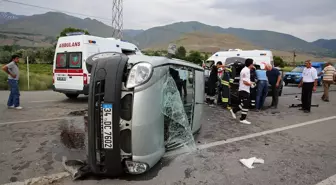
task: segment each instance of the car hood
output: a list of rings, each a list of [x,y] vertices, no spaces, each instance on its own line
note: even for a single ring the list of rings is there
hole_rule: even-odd
[[[285,75],[301,75],[303,73],[295,72],[289,72],[285,73]]]

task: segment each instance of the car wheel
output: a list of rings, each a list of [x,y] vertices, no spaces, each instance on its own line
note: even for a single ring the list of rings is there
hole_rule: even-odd
[[[285,86],[288,86],[288,82],[285,82]]]
[[[80,95],[78,94],[72,94],[66,93],[65,95],[70,99],[75,99]]]

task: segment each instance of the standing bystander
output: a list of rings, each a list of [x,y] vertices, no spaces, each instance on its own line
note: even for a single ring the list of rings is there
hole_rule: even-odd
[[[268,79],[266,74],[266,70],[268,69],[266,65],[265,64],[261,64],[259,69],[256,70],[257,80],[257,87],[256,104],[256,111],[259,112],[263,106],[268,92]]]
[[[313,67],[312,67],[310,59],[305,62],[306,67],[303,70],[302,75],[302,79],[298,87],[301,88],[302,86],[302,93],[301,97],[302,105],[301,111],[302,110],[306,113],[310,113],[311,109],[311,105],[312,93],[314,91],[316,91],[318,75],[316,69]]]
[[[322,97],[320,98],[324,101],[329,102],[329,91],[330,85],[334,83],[334,81],[333,77],[335,72],[335,68],[329,62],[325,65],[327,66],[317,75],[320,76],[323,74],[323,81],[324,93]]]
[[[272,99],[271,108],[276,109],[278,105],[279,94],[279,90],[281,79],[281,75],[280,71],[276,68],[269,64],[267,64],[268,71],[266,72],[268,79],[270,86],[271,84],[272,95]]]
[[[20,100],[19,81],[19,67],[18,69],[19,56],[17,55],[13,55],[10,62],[6,65],[2,67],[2,70],[6,72],[8,75],[8,82],[10,89],[10,93],[7,104],[8,108],[13,109],[22,109],[22,107],[20,105]]]

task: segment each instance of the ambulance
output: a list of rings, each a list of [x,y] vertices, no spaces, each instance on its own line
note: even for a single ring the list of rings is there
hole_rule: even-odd
[[[56,47],[53,65],[53,89],[55,92],[64,93],[68,98],[73,99],[77,98],[81,94],[88,95],[89,91],[89,87],[90,75],[86,68],[86,59],[90,56],[102,52],[115,52],[122,53],[128,55],[142,55],[141,51],[134,44],[113,38],[103,38],[95,36],[87,35],[80,33],[72,33],[58,39]]]
[[[219,51],[214,54],[208,59],[207,58],[207,63],[214,61],[216,65],[220,60],[225,66],[225,62],[228,61],[227,58],[231,58],[234,59],[234,57],[241,58],[245,58],[245,59],[249,58],[253,59],[254,63],[255,64],[259,65],[263,62],[271,65],[274,66],[273,57],[272,51],[268,50],[248,50],[234,49],[230,49],[226,51]],[[230,61],[230,63],[234,63],[236,61]]]

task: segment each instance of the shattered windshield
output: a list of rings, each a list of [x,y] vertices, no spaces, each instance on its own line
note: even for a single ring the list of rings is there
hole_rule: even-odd
[[[162,89],[163,99],[161,100],[161,104],[162,112],[165,116],[165,129],[167,130],[165,138],[166,142],[166,148],[172,149],[186,146],[190,148],[195,148],[195,143],[192,132],[190,122],[193,120],[190,118],[188,118],[186,111],[192,111],[190,110],[192,107],[182,101],[180,93],[176,84],[177,81],[175,76],[172,77],[172,72],[174,76],[175,69],[171,69],[171,73],[168,73]]]

